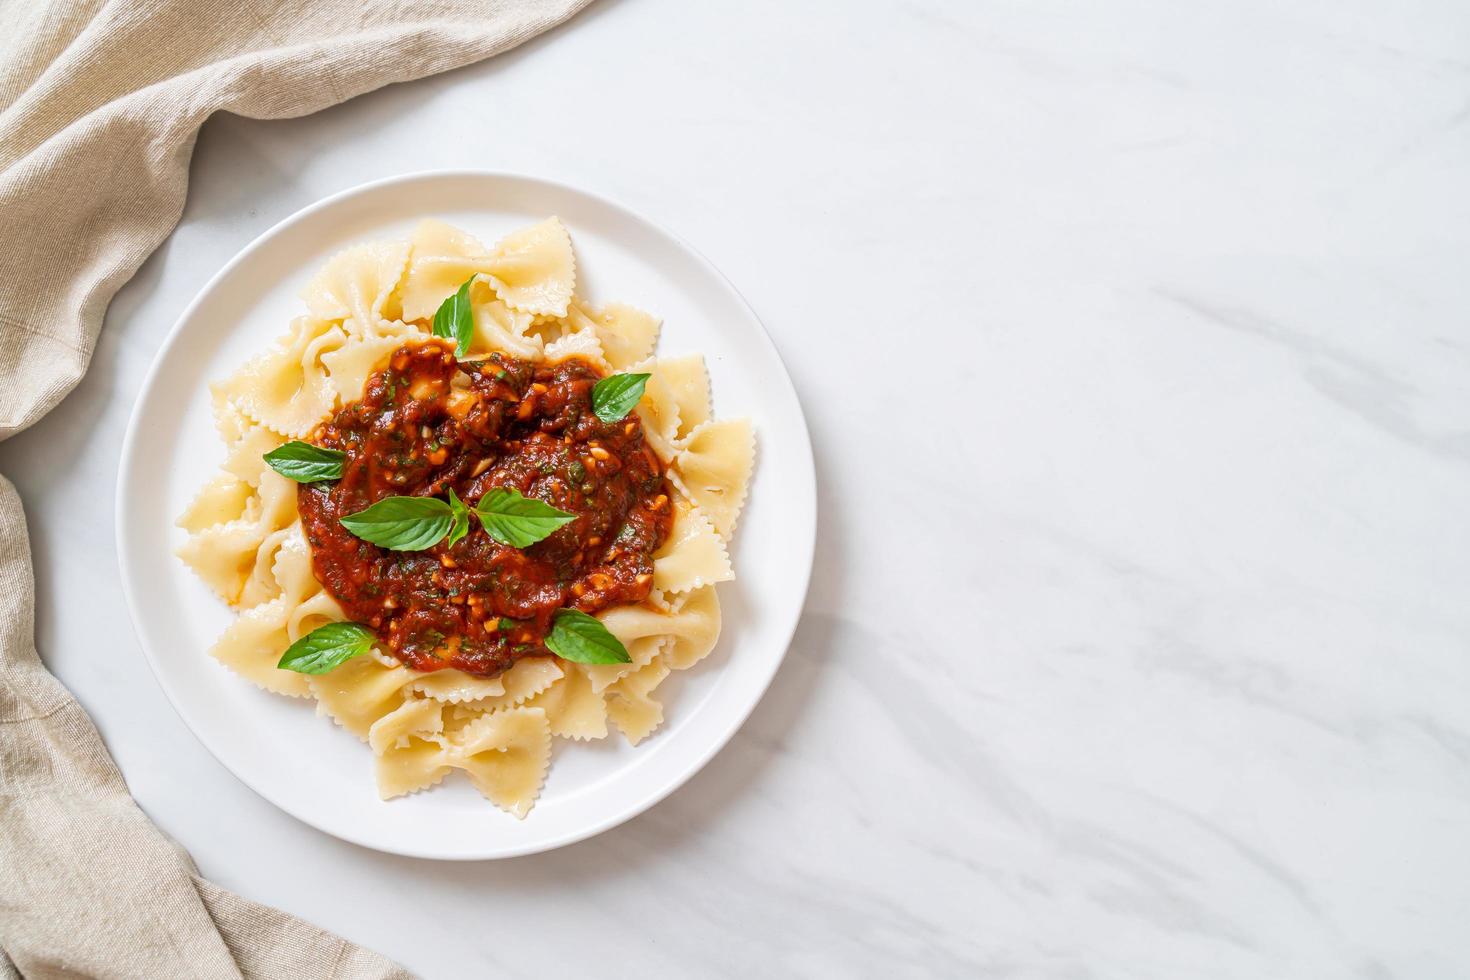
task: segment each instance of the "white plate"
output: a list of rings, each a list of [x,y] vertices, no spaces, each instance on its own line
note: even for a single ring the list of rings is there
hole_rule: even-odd
[[[257,239],[209,282],[175,325],[144,382],[123,446],[117,500],[118,548],[125,594],[143,648],[161,685],[188,727],[244,783],[292,815],[332,835],[383,851],[441,859],[497,858],[537,852],[581,840],[635,816],[679,787],[725,744],[756,705],[784,657],[804,600],[815,542],[815,482],[809,439],[798,400],[776,349],[748,305],[708,261],[668,232],[603,198],[547,181],[493,173],[457,172],[411,175],[370,184],[330,197],[284,221]],[[406,235],[419,218],[436,215],[487,240],[555,213],[567,225],[578,253],[578,292],[596,302],[622,299],[663,317],[660,355],[702,352],[709,363],[717,416],[752,418],[757,434],[757,469],[732,550],[738,579],[719,587],[725,627],[715,653],[693,669],[673,675],[659,688],[667,717],[662,729],[635,749],[614,734],[600,743],[556,741],[550,773],[537,805],[523,822],[495,809],[461,779],[388,803],[376,797],[371,750],[302,701],[265,693],[220,666],[206,652],[233,615],[172,553],[184,535],[172,523],[224,457],[213,427],[207,387],[281,336],[303,308],[297,292],[330,255],[357,240]]]

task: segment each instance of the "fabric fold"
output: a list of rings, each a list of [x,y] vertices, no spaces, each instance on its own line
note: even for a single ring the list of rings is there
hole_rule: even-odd
[[[170,233],[183,210],[190,156],[200,125],[217,110],[264,120],[303,115],[377,88],[468,64],[515,46],[575,14],[588,0],[441,0],[415,5],[383,0],[0,0],[0,235],[7,244],[0,270],[0,439],[33,425],[84,376],[110,298]],[[43,666],[33,643],[34,588],[24,514],[13,485],[0,479],[0,977],[404,978],[410,975],[392,962],[280,911],[243,899],[199,877],[191,861],[138,808],[85,711]]]

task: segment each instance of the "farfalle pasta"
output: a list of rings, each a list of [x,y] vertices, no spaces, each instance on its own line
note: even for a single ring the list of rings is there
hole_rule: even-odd
[[[316,701],[317,711],[367,743],[384,800],[429,788],[447,778],[466,778],[492,804],[520,818],[530,812],[546,778],[554,741],[623,737],[636,746],[665,720],[657,689],[672,671],[690,668],[713,650],[721,629],[716,585],[734,578],[729,548],[752,471],[755,447],[750,423],[714,417],[708,372],[700,355],[657,359],[658,318],[626,304],[595,305],[576,293],[576,262],[567,230],[553,217],[489,244],[438,220],[423,221],[408,240],[358,244],[331,258],[304,290],[305,311],[275,345],[211,388],[216,427],[225,446],[222,466],[180,516],[180,556],[238,615],[209,652],[225,667],[268,692]]]

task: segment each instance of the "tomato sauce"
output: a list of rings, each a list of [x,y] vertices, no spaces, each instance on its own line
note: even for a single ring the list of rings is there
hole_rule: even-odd
[[[321,425],[311,442],[347,454],[340,481],[301,485],[298,500],[316,575],[352,620],[373,627],[395,657],[420,671],[452,667],[481,676],[498,674],[523,656],[547,654],[543,642],[557,608],[569,607],[591,614],[612,604],[638,603],[650,595],[654,554],[670,532],[673,508],[662,462],[645,442],[636,412],[615,423],[602,422],[591,410],[591,389],[603,374],[578,357],[541,365],[494,353],[487,361],[456,361],[449,341],[428,340],[403,346],[365,384],[364,396]],[[339,521],[388,496],[446,496],[451,489],[471,508],[487,490],[506,487],[575,515],[576,519],[524,550],[500,544],[472,516],[469,534],[450,547],[446,539],[424,551],[389,551],[353,536]]]

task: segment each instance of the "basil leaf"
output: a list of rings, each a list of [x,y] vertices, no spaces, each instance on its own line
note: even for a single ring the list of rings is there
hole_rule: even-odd
[[[432,335],[438,337],[452,339],[456,342],[456,357],[463,357],[467,355],[473,335],[474,319],[469,297],[469,290],[476,277],[472,276],[459,287],[456,293],[445,299],[434,316],[432,327]]]
[[[278,663],[278,668],[306,674],[325,674],[349,659],[369,651],[376,641],[376,634],[368,627],[353,622],[336,622],[319,627],[290,645]]]
[[[555,614],[551,630],[544,641],[546,647],[561,658],[574,662],[595,664],[628,663],[631,659],[625,647],[601,622],[589,615],[573,609],[559,609]]]
[[[452,488],[448,492],[448,501],[452,516],[452,523],[447,538],[447,546],[451,547],[466,536],[469,530],[470,522],[470,511],[460,500]]]
[[[642,396],[649,374],[615,374],[602,379],[593,386],[591,402],[594,414],[603,422],[611,423],[623,420],[636,405]]]
[[[484,495],[476,505],[475,512],[488,533],[498,542],[516,548],[524,548],[542,540],[564,525],[576,519],[575,515],[560,510],[539,500],[525,497],[513,489],[493,488]]]
[[[378,546],[397,551],[415,551],[427,549],[448,535],[455,524],[455,514],[450,504],[433,497],[398,496],[382,499],[360,512],[340,518],[340,523],[356,536]]]
[[[263,459],[271,468],[284,477],[300,483],[308,483],[341,478],[347,454],[340,451],[318,447],[302,441],[291,441],[263,455]]]

